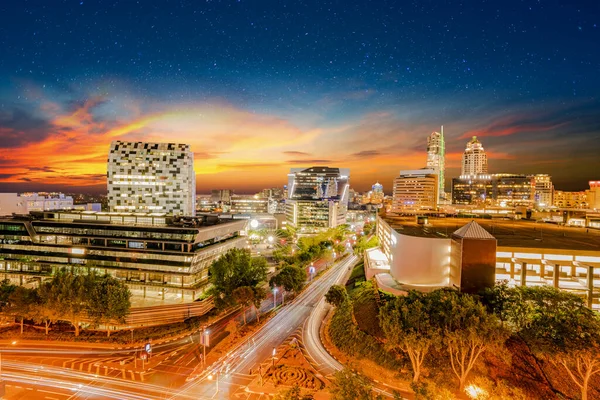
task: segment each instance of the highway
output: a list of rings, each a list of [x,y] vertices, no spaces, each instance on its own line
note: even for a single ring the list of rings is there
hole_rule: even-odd
[[[272,352],[295,331],[302,326],[313,310],[322,300],[329,287],[342,280],[358,259],[352,255],[334,265],[318,279],[309,286],[295,299],[284,307],[260,329],[212,365],[195,380],[187,384],[180,390],[173,394],[172,399],[185,398],[189,396],[200,398],[213,398],[216,394],[216,376],[219,375],[219,398],[228,398],[250,382],[250,372],[256,373],[260,367],[261,363],[272,359]]]

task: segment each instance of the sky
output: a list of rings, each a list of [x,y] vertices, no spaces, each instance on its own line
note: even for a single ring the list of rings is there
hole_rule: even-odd
[[[106,192],[106,161],[111,140],[176,142],[190,144],[194,152],[198,193],[206,193],[215,188],[233,188],[239,193],[252,193],[266,187],[285,185],[289,168],[319,165],[350,168],[351,187],[362,192],[379,180],[387,193],[400,170],[425,167],[427,136],[443,124],[446,141],[447,191],[452,177],[459,176],[461,155],[470,136],[477,135],[489,156],[489,173],[550,173],[558,190],[586,190],[588,181],[600,178],[600,1],[517,0],[311,1],[302,0],[160,1],[21,0],[0,2],[0,192],[56,190],[98,193]]]

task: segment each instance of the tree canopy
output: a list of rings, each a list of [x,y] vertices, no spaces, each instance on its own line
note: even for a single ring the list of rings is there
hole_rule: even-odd
[[[286,291],[291,292],[297,293],[303,288],[307,278],[306,270],[303,268],[291,265],[285,265],[276,275],[271,278],[269,282],[271,286],[278,286],[283,287]]]
[[[326,301],[336,307],[338,307],[342,304],[348,300],[348,294],[345,286],[339,285],[332,285],[328,291],[325,296]]]
[[[233,248],[228,251],[218,259],[214,261],[210,269],[210,276],[209,280],[212,285],[210,293],[214,295],[216,304],[221,307],[235,304],[235,300],[233,296],[233,292],[236,288],[246,286],[254,288],[266,280],[267,274],[267,267],[266,260],[261,257],[251,257],[250,250]]]

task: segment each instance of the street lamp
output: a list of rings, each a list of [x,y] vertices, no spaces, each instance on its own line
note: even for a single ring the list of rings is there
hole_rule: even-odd
[[[276,295],[278,291],[278,288],[276,287],[273,288],[274,305],[273,309],[277,308],[276,307]]]
[[[274,368],[275,363],[276,349],[277,348],[273,347],[272,354],[272,360],[273,364],[272,364]]]
[[[268,243],[272,243],[274,239],[273,236],[269,236],[267,240],[270,242]]]

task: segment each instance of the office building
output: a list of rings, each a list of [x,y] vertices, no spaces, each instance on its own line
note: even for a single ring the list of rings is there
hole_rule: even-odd
[[[230,198],[230,212],[233,213],[256,214],[265,214],[269,213],[269,198],[256,195],[232,195]]]
[[[418,170],[408,170],[400,171],[400,175],[394,180],[392,207],[391,211],[395,213],[418,213],[424,211],[431,211],[436,210],[439,198],[438,191],[438,175],[436,171],[432,169],[420,169]]]
[[[283,188],[278,188],[274,187],[276,188],[271,188],[263,189],[258,195],[261,197],[277,199],[283,199],[284,197],[284,192]]]
[[[171,216],[164,213],[123,213],[63,211],[59,212],[32,212],[28,216],[0,218],[0,278],[7,279],[17,284],[35,286],[62,267],[80,267],[103,274],[108,274],[126,282],[135,296],[174,297],[179,300],[193,301],[205,289],[208,277],[208,270],[212,262],[229,249],[246,247],[246,238],[242,235],[248,220],[225,220],[213,215],[203,215],[196,217],[185,217]]]
[[[533,175],[534,197],[534,206],[539,209],[547,208],[553,206],[553,198],[554,188],[550,176],[546,174],[537,174]]]
[[[553,202],[555,207],[560,208],[588,209],[588,199],[587,201],[588,194],[584,191],[569,191],[555,190],[554,193]]]
[[[213,189],[211,192],[211,198],[213,203],[217,205],[221,205],[225,204],[228,205],[230,204],[231,196],[233,195],[234,191],[230,189]]]
[[[478,205],[501,206],[505,207],[524,206],[528,207],[533,205],[535,188],[534,179],[532,176],[516,174],[493,174],[489,175],[463,176],[452,180],[452,204]]]
[[[481,174],[488,174],[488,167],[487,156],[481,143],[478,141],[476,136],[473,136],[471,140],[468,142],[462,157],[462,165],[461,176],[475,176]]]
[[[25,193],[21,194],[13,193],[0,193],[0,215],[27,214],[32,211],[63,210],[74,209],[73,198],[60,193],[59,193],[54,196],[44,196],[37,193]]]
[[[288,197],[286,201],[286,215],[287,223],[295,227],[302,233],[314,232],[344,224],[348,207],[349,191],[349,169],[341,168],[335,168],[315,166],[310,168],[292,168],[288,176]]]
[[[188,144],[131,142],[116,141],[111,143],[107,167],[108,201],[109,210],[113,212],[154,212],[190,216],[195,215],[195,187],[194,156]]]
[[[438,194],[441,199],[445,199],[445,142],[443,132],[443,125],[440,132],[432,132],[428,138],[427,143],[427,160],[426,167],[429,169],[433,169],[438,176]]]

